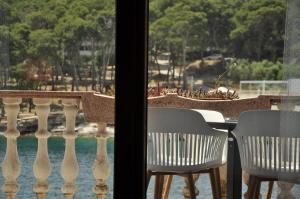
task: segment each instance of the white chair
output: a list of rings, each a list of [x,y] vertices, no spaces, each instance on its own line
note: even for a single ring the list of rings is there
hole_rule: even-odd
[[[227,133],[215,130],[208,126],[203,117],[199,112],[187,109],[165,108],[148,108],[148,153],[147,157],[148,173],[148,183],[152,175],[156,175],[161,180],[163,175],[180,175],[188,178],[191,198],[195,198],[194,182],[193,179],[192,174],[197,173],[210,173],[213,188],[214,198],[220,198],[220,184],[219,167],[223,164],[222,160],[223,150],[227,137]],[[161,193],[155,193],[158,199],[161,197]]]
[[[233,131],[237,139],[238,143],[241,161],[243,170],[250,174],[250,180],[248,188],[248,198],[252,198],[257,199],[259,196],[261,181],[286,181],[294,183],[299,183],[300,181],[300,130],[300,112],[295,112],[263,110],[259,111],[250,111],[242,113],[238,121],[237,127]],[[271,193],[268,193],[268,197],[270,197]]]

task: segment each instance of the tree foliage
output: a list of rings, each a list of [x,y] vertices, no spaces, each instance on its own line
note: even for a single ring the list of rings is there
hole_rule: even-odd
[[[245,1],[233,0],[186,0],[182,1],[172,0],[151,0],[150,5],[150,43],[161,51],[167,51],[171,42],[178,44],[185,40],[190,40],[190,42],[186,41],[188,51],[198,53],[198,59],[202,52],[208,49],[218,51],[228,56],[239,58],[245,58],[258,61],[266,59],[275,62],[282,59],[285,21],[285,15],[286,5],[284,0],[249,0]],[[187,31],[192,34],[185,38],[184,35]]]
[[[190,62],[201,59],[209,54],[218,53],[223,54],[223,56],[239,59],[242,65],[235,67],[232,65],[228,67],[231,73],[231,77],[236,80],[245,78],[272,79],[278,79],[280,75],[273,74],[271,68],[272,62],[276,70],[282,70],[278,66],[278,62],[282,62],[284,41],[285,19],[286,2],[283,0],[247,0],[245,1],[235,0],[153,0],[150,3],[150,46],[149,50],[151,57],[151,65],[160,69],[157,59],[161,54],[170,53],[169,66],[167,80],[169,79],[169,71],[173,71],[173,79],[175,66],[180,66],[184,67]],[[239,67],[248,72],[240,71]]]
[[[109,43],[109,48],[114,50],[114,44],[113,40],[115,13],[113,0],[33,0],[29,1],[7,0],[0,0],[0,32],[1,40],[9,41],[9,47],[1,45],[2,51],[6,51],[10,56],[10,76],[18,81],[33,81],[23,73],[29,69],[25,67],[33,68],[44,67],[50,70],[50,79],[52,83],[52,88],[55,89],[55,83],[59,76],[63,82],[66,74],[70,74],[73,80],[72,89],[78,89],[78,81],[83,81],[81,73],[88,70],[91,66],[97,73],[99,69],[106,68],[109,64],[113,63],[112,57],[113,50],[102,52],[102,45]],[[93,55],[88,57],[88,59],[83,59],[80,53],[81,48],[84,42],[93,47]],[[103,79],[103,73],[98,77]],[[93,80],[99,79],[95,77]],[[93,62],[92,67],[90,62]]]
[[[101,91],[106,85],[106,79],[108,67],[114,65],[115,27],[115,0],[108,0],[0,0],[0,58],[2,87],[5,87],[8,79],[14,79],[18,81],[34,81],[22,73],[27,67],[34,68],[43,66],[50,74],[46,83],[51,82],[53,91],[56,87],[55,82],[65,82],[66,76],[70,76],[72,80],[72,90],[78,89],[80,83],[88,82],[92,89]],[[237,58],[248,59],[255,62],[266,60],[276,63],[282,60],[283,39],[285,23],[285,13],[286,5],[284,0],[150,0],[149,11],[150,21],[149,40],[149,54],[152,61],[149,65],[155,65],[160,72],[160,66],[157,62],[158,57],[166,52],[170,55],[168,71],[168,78],[174,79],[176,66],[180,68],[180,75],[188,63],[198,59],[203,59],[207,51],[221,53],[225,56]],[[269,78],[277,78],[268,72],[261,72],[260,66],[249,64],[253,67],[258,67],[256,74],[262,73]],[[82,55],[81,50],[88,45],[89,56]],[[230,66],[233,75],[237,68]],[[263,63],[262,67],[270,68],[268,64]],[[83,77],[88,72],[88,78]],[[261,78],[258,74],[254,77]],[[6,60],[9,54],[10,59]]]
[[[233,23],[235,28],[230,32],[230,37],[235,45],[233,46],[236,56],[251,59],[257,60],[268,59],[272,61],[278,60],[278,58],[282,57],[283,51],[283,42],[285,18],[285,12],[286,10],[284,1],[280,0],[271,0],[267,1],[255,0],[249,0],[251,1],[246,1],[231,19]]]

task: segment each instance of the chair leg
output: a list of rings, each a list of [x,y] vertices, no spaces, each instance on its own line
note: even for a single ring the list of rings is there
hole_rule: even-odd
[[[219,168],[214,168],[209,170],[209,174],[211,183],[213,198],[216,199],[221,199],[222,195],[221,197],[221,190],[220,173]]]
[[[159,175],[155,175],[155,179],[154,192],[154,199],[158,199],[159,195],[159,191],[160,187],[159,188],[159,183],[161,176]]]
[[[170,198],[169,197],[169,195],[171,184],[173,179],[173,175],[168,175],[165,183],[165,187],[163,193],[163,197],[161,198],[166,199]]]
[[[155,183],[154,198],[155,199],[160,199],[162,198],[163,184],[164,180],[164,176],[162,175],[156,175]]]
[[[220,172],[219,168],[214,168],[215,181],[216,189],[216,195],[218,199],[221,199],[222,195],[221,185]]]
[[[209,169],[209,174],[211,183],[211,187],[213,196],[213,199],[218,199],[217,191],[216,186],[217,188],[216,183],[216,179],[214,169]]]
[[[188,174],[188,177],[187,175],[189,185],[190,197],[192,199],[196,199],[195,188],[193,176],[193,174]]]
[[[274,182],[275,181],[270,181],[268,186],[268,190],[267,194],[266,199],[271,199],[272,193]]]
[[[255,183],[255,184],[254,199],[259,199],[261,185],[261,181],[258,177],[254,177],[256,178]]]
[[[255,176],[251,175],[249,177],[248,189],[247,194],[247,198],[245,199],[253,199],[254,195],[255,187]]]

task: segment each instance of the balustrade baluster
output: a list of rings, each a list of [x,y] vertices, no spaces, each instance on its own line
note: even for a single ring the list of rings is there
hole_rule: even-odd
[[[98,126],[98,131],[96,135],[97,143],[97,153],[96,158],[93,165],[93,173],[96,180],[96,184],[93,190],[96,195],[97,199],[104,199],[108,193],[109,189],[106,182],[110,174],[110,168],[107,155],[107,140],[109,136],[106,130],[106,124],[104,123],[99,123]]]
[[[48,121],[47,123],[49,112],[50,114],[50,99],[37,98],[33,100],[33,101],[36,106],[36,111],[38,118],[38,129],[35,135],[38,140],[38,146],[37,153],[33,168],[33,172],[36,179],[36,183],[33,188],[33,192],[35,192],[37,196],[38,199],[45,199],[48,192],[48,182],[47,180],[50,175],[52,170],[50,162],[48,155],[48,146],[47,141],[50,134],[47,129]]]
[[[20,165],[18,153],[17,148],[17,138],[19,137],[20,133],[17,128],[17,116],[19,112],[20,108],[21,99],[17,98],[4,98],[3,101],[6,114],[7,118],[7,129],[4,135],[7,139],[6,154],[4,160],[2,164],[2,172],[5,179],[5,183],[2,188],[2,190],[5,194],[7,199],[14,199],[16,194],[19,190],[19,186],[17,182],[17,178],[20,174]]]
[[[185,199],[189,199],[191,198],[189,186],[188,180],[185,176],[184,178],[185,184],[186,185],[183,190],[182,193]],[[194,184],[196,184],[196,183],[200,177],[200,174],[193,174]],[[195,194],[197,197],[200,193],[199,189],[195,186]]]
[[[295,185],[291,183],[278,181],[277,184],[280,189],[280,191],[277,197],[277,199],[296,199],[296,198],[293,193],[292,190],[292,189],[294,186]]]
[[[73,199],[76,191],[76,188],[75,181],[78,175],[79,168],[76,156],[75,147],[75,140],[77,136],[75,132],[75,121],[78,110],[78,101],[74,99],[64,99],[63,101],[64,109],[66,120],[66,128],[64,133],[63,136],[65,140],[65,149],[64,158],[62,162],[61,169],[61,176],[62,176],[64,180],[64,184],[62,188],[62,192],[64,193],[66,199]]]

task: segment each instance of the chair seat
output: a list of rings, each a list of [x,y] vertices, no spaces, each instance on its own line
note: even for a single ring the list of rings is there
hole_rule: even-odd
[[[286,178],[292,180],[295,178],[299,178],[300,172],[300,166],[299,162],[295,162],[297,163],[295,164],[288,165],[291,163],[287,161],[286,162],[282,161],[281,161],[280,165],[278,161],[273,161],[275,160],[269,161],[262,160],[260,164],[260,161],[253,161],[253,164],[243,168],[244,170],[253,175],[266,177],[275,178]]]
[[[173,173],[186,171],[184,172],[188,173],[193,172],[198,172],[202,170],[205,170],[210,168],[214,168],[221,167],[223,164],[218,161],[208,161],[204,164],[188,164],[190,163],[185,164],[178,164],[177,166],[175,161],[172,165],[170,161],[168,165],[166,161],[165,164],[157,165],[153,165],[148,163],[147,169],[151,171],[158,172],[169,172]],[[183,163],[185,163],[184,161],[183,159]],[[180,163],[180,161],[178,162]]]

